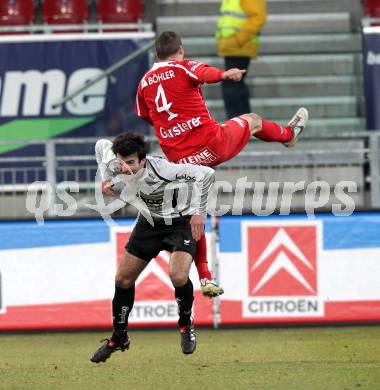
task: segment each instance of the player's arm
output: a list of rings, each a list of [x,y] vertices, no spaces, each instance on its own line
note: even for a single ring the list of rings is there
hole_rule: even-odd
[[[137,115],[153,126],[153,123],[151,119],[149,114],[149,110],[146,104],[143,94],[141,84],[140,84],[137,92],[135,106],[135,111]]]
[[[112,189],[113,185],[111,181],[112,179],[107,173],[107,164],[112,160],[116,158],[112,150],[112,142],[108,140],[102,139],[96,142],[95,147],[95,155],[98,166],[99,171],[101,178],[102,191],[110,196],[115,196],[115,195]]]
[[[198,81],[198,82],[210,84],[219,82],[223,80],[227,80],[240,81],[247,70],[242,70],[235,68],[230,69],[226,71],[211,66],[206,64],[194,61],[189,61],[187,65],[193,65],[190,67],[190,71],[192,70]]]
[[[196,181],[194,182],[193,193],[193,198],[195,192],[196,198],[196,208],[198,205],[198,212],[192,215],[190,223],[192,230],[192,234],[195,240],[200,240],[203,234],[206,220],[207,212],[207,206],[208,194],[211,186],[215,180],[215,171],[211,168],[203,166],[199,166],[188,164],[183,164],[180,168],[187,172],[187,174],[191,175],[193,171]]]
[[[224,72],[224,71],[218,68],[210,66],[209,65],[200,63],[200,65],[196,68],[195,73],[200,81],[200,82],[209,84],[214,83],[220,82],[223,78],[222,76]]]

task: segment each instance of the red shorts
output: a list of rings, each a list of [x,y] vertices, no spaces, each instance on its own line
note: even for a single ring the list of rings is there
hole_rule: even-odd
[[[185,157],[174,162],[179,163],[188,163],[196,165],[215,166],[227,161],[236,156],[246,145],[248,143],[251,136],[248,121],[240,117],[236,117],[218,125],[210,131],[210,138],[205,146]]]

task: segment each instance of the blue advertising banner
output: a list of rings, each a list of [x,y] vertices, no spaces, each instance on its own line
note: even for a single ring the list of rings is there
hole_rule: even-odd
[[[103,79],[63,105],[54,108],[55,103],[98,75],[104,70],[132,53],[144,45],[153,37],[153,33],[119,33],[115,34],[73,34],[69,37],[64,35],[25,37],[12,39],[4,37],[0,41],[0,140],[29,139],[48,139],[54,137],[114,136],[123,131],[133,130],[148,133],[148,126],[134,114],[135,95],[139,81],[148,68],[149,64],[148,53],[141,55],[115,72],[112,76]],[[18,145],[0,145],[0,153],[23,154],[23,149]]]
[[[367,130],[380,130],[380,27],[365,27],[363,30],[364,54],[365,93],[366,108]]]

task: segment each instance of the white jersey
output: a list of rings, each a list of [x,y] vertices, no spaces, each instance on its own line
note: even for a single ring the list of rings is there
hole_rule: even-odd
[[[122,194],[126,187],[129,189],[128,194],[131,195],[131,191],[140,199],[143,201],[152,216],[157,218],[174,218],[186,215],[192,215],[196,214],[205,215],[206,213],[208,193],[211,186],[215,179],[215,171],[210,167],[187,164],[174,164],[161,157],[147,156],[145,167],[132,176],[128,175],[123,175],[113,170],[113,166],[115,166],[116,157],[112,151],[112,142],[107,140],[98,140],[95,146],[95,150],[96,158],[102,180],[108,180],[112,181],[116,178],[125,177],[126,180],[118,180],[123,185],[117,189],[117,192]],[[123,196],[122,200],[129,201]]]

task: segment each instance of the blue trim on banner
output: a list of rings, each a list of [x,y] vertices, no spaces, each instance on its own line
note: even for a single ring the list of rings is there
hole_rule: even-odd
[[[323,220],[323,249],[328,250],[371,248],[380,248],[380,213],[356,213],[348,217],[320,214],[315,216],[315,220]],[[233,217],[225,217],[221,218],[220,229],[220,251],[225,252],[241,252],[241,221],[254,221],[259,222],[261,220],[265,221],[272,220],[275,224],[276,221],[293,220],[308,220],[307,216],[303,215],[293,215],[289,216],[273,216],[263,217],[255,216]]]
[[[39,247],[59,246],[81,244],[108,242],[110,240],[109,233],[109,226],[102,220],[72,220],[68,221],[45,221],[44,225],[39,225],[35,222],[4,222],[0,223],[0,234],[1,240],[0,245],[0,249],[32,248]],[[118,220],[118,224],[123,225],[128,225],[133,223],[134,219],[126,219],[124,220]]]
[[[108,225],[102,220],[82,220],[46,221],[44,225],[39,225],[35,222],[0,222],[0,249],[31,248],[109,242],[110,238]],[[317,215],[315,219],[323,221],[323,249],[328,250],[371,248],[380,247],[380,213],[357,213],[347,217],[340,217],[324,214]],[[241,221],[270,221],[303,220],[309,220],[305,215],[292,215],[290,216],[271,216],[267,217],[249,216],[228,216],[220,218],[220,252],[241,252]],[[131,225],[135,219],[116,219],[117,224],[121,226]],[[206,231],[210,232],[210,218],[206,224]]]
[[[45,221],[44,225],[38,225],[35,221],[21,222],[0,222],[0,250],[43,247],[72,245],[98,243],[110,241],[110,233],[108,225],[102,220],[95,219],[93,220],[83,220]],[[115,220],[117,225],[124,226],[132,225],[135,221],[134,217],[133,218],[119,219]],[[210,231],[210,221],[208,220],[206,224],[206,231]]]

